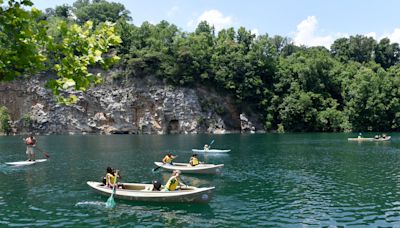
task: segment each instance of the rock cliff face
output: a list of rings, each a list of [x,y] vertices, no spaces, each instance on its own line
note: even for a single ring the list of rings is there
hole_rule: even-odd
[[[255,126],[262,126],[258,120],[250,120],[238,110],[230,98],[213,93],[203,88],[184,88],[167,85],[159,80],[151,77],[144,79],[136,79],[116,81],[108,81],[83,93],[77,93],[78,101],[75,105],[65,106],[56,103],[51,93],[43,87],[45,82],[36,77],[31,79],[0,84],[0,105],[8,108],[12,120],[13,134],[20,134],[31,132],[46,134],[76,134],[87,133],[110,134],[142,134],[203,133],[254,132],[258,130]]]

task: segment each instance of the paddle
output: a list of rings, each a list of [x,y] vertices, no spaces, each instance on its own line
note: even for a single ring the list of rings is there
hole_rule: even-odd
[[[116,190],[115,186],[117,186],[117,179],[118,173],[116,173],[115,176],[113,188],[112,194],[111,195],[108,199],[106,203],[106,208],[113,208],[117,205],[116,204],[114,200],[113,196]]]
[[[153,169],[152,168],[152,172],[154,172],[158,170],[158,169],[162,167],[160,166],[157,167]],[[177,156],[177,154],[176,156],[173,156],[173,160],[174,159],[179,156]],[[165,164],[165,163],[164,162],[164,164]]]
[[[209,145],[209,148],[211,148],[211,146],[214,142],[214,141],[213,139]]]
[[[47,155],[49,154],[45,152],[36,146],[34,147],[44,154],[45,157],[48,158],[51,156]]]
[[[186,188],[187,187],[190,186],[183,181],[183,177],[181,175],[180,180],[180,182],[184,184]]]
[[[152,172],[154,172],[158,170],[158,169],[162,167],[160,166],[157,167],[152,169]]]

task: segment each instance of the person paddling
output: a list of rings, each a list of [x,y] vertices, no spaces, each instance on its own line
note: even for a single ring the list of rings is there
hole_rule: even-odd
[[[115,179],[117,176],[120,180],[122,177],[119,173],[119,170],[114,171],[111,167],[107,167],[106,172],[107,172],[105,178],[105,185],[110,188],[112,189],[115,185],[116,188],[121,187],[123,188],[123,185],[121,184],[116,183]]]
[[[162,161],[164,164],[168,164],[173,165],[172,160],[176,158],[176,156],[175,156],[170,153],[168,153],[162,160]]]
[[[204,147],[204,151],[208,151],[210,148],[211,147],[207,144],[205,144]]]
[[[36,139],[32,134],[29,134],[28,136],[24,141],[27,147],[26,149],[26,153],[27,155],[28,161],[35,161],[35,157],[34,148],[36,145],[37,140]]]
[[[163,191],[173,191],[177,190],[177,187],[180,186],[180,173],[182,173],[178,170],[174,170],[171,177],[170,178],[167,182]]]

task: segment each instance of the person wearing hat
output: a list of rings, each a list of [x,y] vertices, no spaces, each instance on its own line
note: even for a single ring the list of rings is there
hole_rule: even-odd
[[[165,186],[164,191],[173,191],[177,190],[177,187],[180,186],[180,173],[182,173],[178,170],[174,170],[171,177],[170,177]]]

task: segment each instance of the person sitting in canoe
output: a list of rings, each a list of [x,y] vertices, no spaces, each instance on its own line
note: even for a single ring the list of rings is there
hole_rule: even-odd
[[[180,186],[180,173],[182,173],[178,170],[174,170],[171,177],[170,178],[167,182],[167,183],[164,188],[163,191],[173,191],[177,190],[177,187]]]
[[[199,163],[200,165],[200,163],[197,157],[197,154],[193,154],[191,158],[190,159],[189,164],[192,166],[197,166]]]
[[[207,144],[204,145],[204,150],[207,151],[210,149],[210,146]]]
[[[177,157],[169,153],[162,159],[162,161],[164,164],[168,164],[173,165],[172,160],[176,158]]]
[[[107,167],[106,171],[107,171],[105,178],[105,185],[110,188],[113,188],[114,186],[118,188],[118,187],[122,187],[123,189],[123,185],[121,184],[116,183],[115,177],[116,179],[116,177],[120,179],[123,177],[120,174],[119,170],[114,171],[111,167]]]
[[[152,182],[153,186],[152,191],[161,191],[161,183],[159,181],[155,180],[153,181]]]

